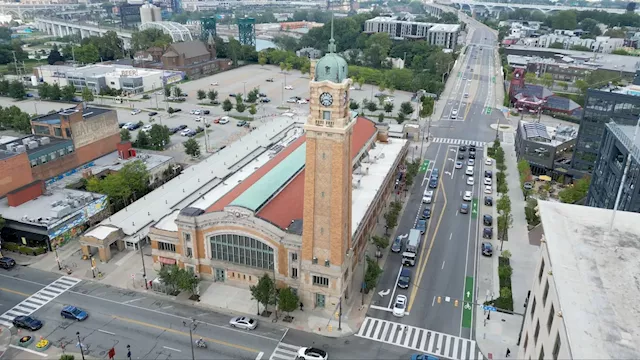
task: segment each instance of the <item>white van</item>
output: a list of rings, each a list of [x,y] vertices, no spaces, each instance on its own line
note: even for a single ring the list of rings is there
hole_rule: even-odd
[[[474,170],[473,166],[467,166],[465,173],[465,174],[469,176],[473,176],[474,172]]]
[[[451,110],[451,114],[450,118],[452,119],[456,119],[457,117],[457,113],[458,113],[457,109],[453,109]]]

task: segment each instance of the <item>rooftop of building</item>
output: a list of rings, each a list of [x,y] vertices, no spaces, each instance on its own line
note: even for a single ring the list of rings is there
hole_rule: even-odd
[[[638,260],[640,256],[640,214],[618,211],[612,226],[613,210],[545,201],[539,201],[539,209],[552,271],[561,311],[573,359],[640,359],[640,307],[636,304],[640,294]]]
[[[33,135],[29,135],[1,145],[0,150],[0,160],[12,157],[18,154],[26,152],[29,158],[35,158],[39,156],[43,156],[57,150],[62,149],[68,146],[73,146],[73,141],[69,139],[63,139],[52,137]]]
[[[130,71],[135,71],[137,76],[145,76],[156,75],[163,70],[131,67],[129,63],[125,63],[113,62],[108,64],[97,64],[78,67],[79,66],[61,65],[41,65],[39,68],[55,72],[62,72],[74,75],[75,76],[84,76],[88,77],[97,76],[111,76],[115,77],[124,76],[133,76],[126,73]]]
[[[526,46],[522,45],[511,45],[505,49],[506,51],[513,50],[517,50],[531,52],[536,52],[549,53],[550,55],[557,56],[567,63],[572,62],[579,63],[601,69],[616,71],[634,72],[640,68],[640,58],[633,56],[606,54],[572,50],[558,49]]]
[[[34,118],[30,121],[37,123],[56,124],[60,124],[61,121],[60,118],[61,115],[69,115],[81,110],[79,110],[76,106],[64,109],[58,112],[54,112]],[[87,106],[82,110],[83,114],[83,119],[88,120],[92,119],[99,115],[110,112],[115,110],[107,108],[102,108],[90,106]]]
[[[159,154],[147,153],[143,151],[137,151],[136,156],[128,159],[121,159],[117,151],[115,151],[94,160],[87,165],[85,169],[90,170],[93,175],[98,175],[107,171],[119,171],[126,163],[138,160],[142,160],[148,171],[151,172],[157,168],[165,165],[171,162],[173,157]],[[79,181],[83,176],[81,171],[72,171],[67,173],[57,176],[46,181],[48,187],[57,188],[62,188]]]
[[[602,91],[626,95],[636,96],[640,96],[640,85],[630,84],[625,86],[609,85],[594,90],[598,90]]]
[[[577,138],[578,130],[576,127],[570,126],[565,126],[557,125],[556,127],[548,126],[544,124],[524,121],[520,121],[519,125],[523,130],[527,140],[537,142],[554,146],[558,146],[566,142]]]
[[[637,127],[629,125],[621,125],[611,122],[605,125],[618,139],[627,149],[632,155],[635,159],[636,162],[640,163],[640,130],[637,135],[634,142],[634,135]]]
[[[0,213],[3,218],[17,222],[39,226],[52,228],[74,216],[80,211],[93,202],[100,199],[105,199],[106,195],[69,189],[55,189],[53,190],[48,190],[42,195],[34,199],[15,207],[9,206],[7,197],[0,199]]]
[[[404,20],[400,18],[393,16],[379,16],[374,18],[367,20],[368,22],[389,23],[397,23],[416,24],[420,24],[429,27],[429,30],[447,32],[454,32],[460,30],[460,24],[445,24],[424,22],[420,22]]]

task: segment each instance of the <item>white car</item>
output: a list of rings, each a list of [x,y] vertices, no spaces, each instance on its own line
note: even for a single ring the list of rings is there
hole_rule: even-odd
[[[393,306],[393,315],[397,317],[403,317],[405,314],[407,303],[407,297],[404,295],[397,295],[395,302]]]
[[[356,89],[353,85],[352,87],[351,85],[350,90],[355,90]]]
[[[472,197],[472,192],[470,191],[465,191],[464,195],[463,196],[463,200],[466,201],[471,201]]]
[[[474,185],[474,178],[472,177],[468,177],[466,182],[468,186],[469,185]]]
[[[133,127],[133,123],[132,122],[129,122],[125,123],[122,127],[122,129],[129,129],[132,125]]]
[[[204,121],[204,118],[201,116],[197,116],[199,117],[196,117],[195,121],[197,122]]]
[[[486,159],[484,164],[487,166],[491,166],[492,164],[493,163],[491,158],[488,158]]]
[[[229,122],[229,118],[228,116],[224,116],[219,119],[219,124],[228,124]]]
[[[458,169],[462,169],[463,165],[464,164],[460,161],[457,161],[455,164],[455,168]]]
[[[484,180],[484,185],[491,186],[492,184],[492,178],[485,177]]]
[[[162,90],[158,91],[154,94],[159,95],[163,95],[166,93]]]
[[[475,160],[473,159],[468,159],[468,165],[470,166],[474,166],[475,162]]]
[[[432,202],[433,192],[432,190],[429,190],[424,193],[422,202],[428,204],[429,204]]]
[[[199,110],[192,110],[191,109],[190,114],[196,115],[200,115],[201,113],[201,111]]]
[[[153,125],[146,125],[142,127],[141,131],[147,132],[151,130],[152,126]]]
[[[327,352],[321,349],[316,348],[312,347],[304,347],[299,349],[297,353],[296,360],[327,360],[328,356]]]
[[[306,104],[308,103],[306,99],[299,99],[301,100],[297,100],[297,104]]]
[[[287,98],[287,103],[295,103],[298,101],[294,98],[289,98],[288,100]]]
[[[212,81],[211,86],[217,86],[220,84],[217,82],[213,82]]]
[[[255,319],[248,317],[243,316],[239,316],[231,319],[229,323],[230,326],[244,329],[249,330],[253,330],[257,327],[258,323]]]
[[[141,111],[140,109],[134,109],[131,111],[131,115],[136,115],[142,112]]]
[[[484,193],[487,194],[492,194],[492,187],[490,186],[485,186]]]
[[[180,134],[182,136],[186,136],[190,134],[191,132],[192,131],[188,128],[187,128],[183,130],[182,131]]]
[[[293,86],[289,85],[288,85],[284,87],[284,89],[289,90],[293,90]]]

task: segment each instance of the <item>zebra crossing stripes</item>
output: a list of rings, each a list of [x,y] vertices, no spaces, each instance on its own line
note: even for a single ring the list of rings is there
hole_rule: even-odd
[[[477,147],[483,147],[487,144],[484,142],[469,140],[458,139],[446,138],[431,138],[431,142],[438,143],[442,143],[456,145],[464,145],[468,146],[473,145]]]
[[[271,355],[269,360],[294,360],[297,356],[297,352],[301,347],[280,342]]]
[[[451,335],[380,319],[368,317],[366,317],[356,336],[409,349],[443,358],[459,360],[484,360],[482,353],[477,349],[475,341]]]
[[[0,324],[11,328],[13,319],[18,316],[23,316],[30,315],[80,282],[82,280],[71,277],[63,276],[40,290],[4,313],[0,315]]]

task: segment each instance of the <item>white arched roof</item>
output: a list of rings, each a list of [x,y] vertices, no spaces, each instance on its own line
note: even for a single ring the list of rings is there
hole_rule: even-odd
[[[171,35],[173,42],[188,41],[192,41],[193,39],[191,33],[188,28],[181,24],[176,22],[171,22],[163,21],[161,22],[149,22],[141,24],[139,28],[140,30],[144,30],[153,28],[162,30],[166,34]]]

